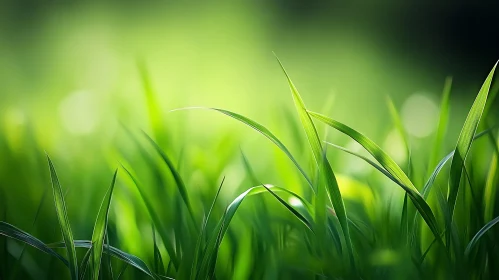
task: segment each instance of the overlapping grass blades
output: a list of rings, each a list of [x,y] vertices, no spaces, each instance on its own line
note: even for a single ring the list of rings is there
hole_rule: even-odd
[[[350,261],[350,264],[355,272],[356,266],[354,256],[354,252],[350,234],[347,215],[344,204],[335,175],[324,152],[316,129],[301,97],[281,62],[276,56],[281,68],[285,75],[291,90],[294,103],[311,148],[318,168],[319,176],[319,184],[316,190],[317,194],[316,199],[316,216],[321,227],[326,224],[324,213],[326,207],[323,194],[324,189],[325,190],[333,206],[339,221],[345,240]]]
[[[485,107],[489,91],[497,64],[497,62],[490,72],[482,86],[471,108],[460,133],[451,164],[449,179],[449,185],[448,200],[450,215],[452,219],[460,184],[463,166],[473,141],[474,136],[479,124],[484,107]],[[450,231],[447,231],[447,240],[449,237]]]
[[[492,227],[498,223],[499,223],[499,217],[496,217],[490,221],[477,232],[472,239],[468,244],[465,251],[465,255],[468,257],[473,249],[477,244],[483,235],[487,233]]]
[[[107,230],[108,216],[110,206],[115,183],[118,170],[116,170],[113,176],[111,184],[105,195],[100,207],[95,224],[94,229],[92,236],[91,263],[90,261],[93,279],[98,279],[100,270],[103,247],[106,234]]]
[[[440,235],[440,231],[433,212],[430,207],[415,187],[412,182],[402,170],[380,147],[367,137],[355,130],[341,123],[321,114],[309,111],[309,114],[315,118],[336,129],[347,135],[364,147],[389,173],[401,183],[400,185],[407,193],[409,197],[437,239]]]
[[[66,245],[67,254],[69,261],[69,265],[71,277],[74,280],[78,280],[78,263],[77,259],[75,245],[74,247],[73,237],[69,221],[63,192],[57,176],[56,171],[52,162],[49,156],[47,154],[47,160],[48,160],[51,178],[54,197],[55,206],[57,214],[58,219],[62,233],[64,241]]]
[[[55,257],[61,261],[67,266],[69,267],[69,263],[65,258],[48,246],[43,242],[35,237],[24,231],[10,224],[0,220],[0,234],[5,236],[11,238],[18,240],[39,250],[45,253]]]

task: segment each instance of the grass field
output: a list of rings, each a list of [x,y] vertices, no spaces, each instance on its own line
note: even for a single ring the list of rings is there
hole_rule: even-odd
[[[139,76],[146,105],[146,124],[142,126],[130,125],[125,116],[103,133],[112,135],[106,143],[79,150],[75,142],[91,143],[92,139],[70,137],[56,145],[49,140],[58,136],[28,125],[16,126],[15,113],[4,126],[0,138],[1,165],[0,172],[0,278],[8,279],[280,279],[496,279],[499,275],[499,209],[497,205],[499,142],[497,128],[497,114],[493,106],[499,87],[493,81],[495,65],[476,92],[473,104],[469,103],[467,115],[456,116],[449,113],[453,89],[450,77],[444,83],[434,130],[425,138],[412,137],[396,103],[389,98],[376,111],[389,113],[390,118],[374,123],[368,115],[358,116],[381,134],[395,133],[397,137],[387,144],[374,141],[346,121],[336,121],[334,107],[342,107],[341,97],[322,102],[322,108],[307,106],[308,94],[300,93],[279,60],[275,67],[282,67],[282,88],[289,87],[291,104],[276,104],[271,124],[257,122],[258,115],[244,115],[221,108],[189,107],[165,111],[159,106],[158,97],[145,64],[139,63]],[[450,125],[462,127],[457,138],[450,139],[448,129]],[[212,119],[220,122],[211,129]],[[391,150],[400,146],[399,153]]]

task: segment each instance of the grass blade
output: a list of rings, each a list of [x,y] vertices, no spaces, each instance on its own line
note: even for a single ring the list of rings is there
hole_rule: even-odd
[[[221,109],[216,108],[196,107],[191,107],[187,108],[179,109],[176,110],[193,109],[204,109],[213,110],[219,112],[243,123],[257,131],[263,135],[276,145],[280,150],[284,152],[293,163],[299,171],[304,177],[308,184],[312,187],[312,182],[304,170],[299,164],[288,149],[272,132],[262,125],[246,117],[236,113],[229,111]]]
[[[347,215],[344,204],[335,175],[322,149],[322,146],[315,126],[298,91],[294,85],[281,62],[276,56],[281,68],[285,75],[288,83],[291,90],[296,109],[306,134],[318,168],[321,182],[317,190],[319,203],[319,206],[324,208],[319,211],[316,211],[316,215],[323,215],[323,209],[325,212],[325,207],[323,199],[320,192],[322,191],[321,185],[323,185],[333,206],[341,226],[347,247],[351,268],[356,271],[353,248],[350,235]],[[322,216],[320,223],[325,226],[327,221]]]
[[[430,207],[420,194],[411,181],[398,165],[376,144],[373,141],[357,131],[345,125],[326,116],[313,112],[309,112],[311,116],[317,119],[347,135],[365,148],[387,171],[401,183],[400,185],[407,193],[409,197],[433,233],[435,237],[439,238],[440,235],[437,223],[434,215]]]
[[[154,274],[142,260],[136,256],[125,252],[121,250],[107,244],[104,244],[103,248],[103,252],[117,258],[134,267],[153,278],[154,278]],[[73,246],[80,248],[86,248],[90,249],[92,246],[92,242],[89,240],[75,240]],[[55,243],[47,244],[48,247],[53,248],[62,248],[66,247],[65,242],[57,242]]]
[[[137,189],[145,205],[152,220],[156,227],[156,228],[160,229],[159,232],[170,258],[175,268],[178,269],[179,265],[179,261],[175,253],[175,251],[171,243],[172,238],[164,228],[162,228],[162,224],[160,219],[156,212],[155,212],[152,204],[143,190],[141,184],[131,172],[126,168],[122,164],[122,167],[125,171],[127,175],[131,178]]]
[[[33,247],[45,253],[55,257],[63,262],[66,266],[70,266],[67,260],[59,254],[53,250],[40,240],[26,232],[6,222],[0,221],[0,235],[3,235],[7,237],[15,239]]]
[[[177,186],[180,194],[188,210],[190,215],[194,222],[194,215],[189,199],[188,193],[184,183],[180,175],[174,166],[172,162],[168,156],[166,154],[152,138],[144,132],[145,137],[146,137],[153,146],[167,166],[173,176]]]
[[[69,267],[72,280],[78,280],[78,263],[72,234],[65,203],[64,199],[64,195],[53,164],[48,155],[47,156],[47,160],[48,160],[51,178],[54,197],[55,206],[58,218],[64,241],[65,241],[69,263]]]
[[[472,106],[459,136],[457,144],[451,165],[449,181],[449,186],[448,199],[450,215],[452,219],[459,188],[463,166],[473,141],[474,136],[479,124],[487,99],[490,87],[497,63],[496,63],[490,72],[480,90]],[[447,231],[448,235],[451,231]]]
[[[465,251],[465,255],[468,257],[470,253],[477,244],[481,237],[489,231],[492,227],[498,223],[499,223],[499,216],[490,221],[477,232],[470,242],[469,242]]]
[[[108,219],[108,215],[112,197],[114,187],[117,175],[118,169],[116,169],[112,180],[111,185],[107,191],[105,196],[101,204],[97,217],[95,224],[94,229],[92,236],[92,254],[90,262],[92,275],[93,279],[98,279],[99,275],[100,268],[102,256],[103,247],[104,243],[104,239],[106,235]]]

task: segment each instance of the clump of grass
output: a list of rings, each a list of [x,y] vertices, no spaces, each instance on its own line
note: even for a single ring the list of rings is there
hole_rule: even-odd
[[[309,110],[287,72],[279,61],[291,91],[293,101],[313,160],[309,169],[303,167],[299,159],[270,129],[247,117],[224,109],[208,108],[245,124],[266,137],[295,167],[301,178],[297,183],[299,192],[292,191],[288,186],[278,186],[262,182],[266,176],[252,167],[251,160],[243,154],[243,165],[246,172],[243,182],[251,184],[232,200],[220,197],[225,177],[211,187],[209,194],[198,191],[184,179],[178,165],[161,145],[167,135],[162,132],[159,112],[147,72],[141,68],[154,136],[161,139],[159,143],[144,132],[140,138],[130,129],[125,127],[128,136],[139,150],[143,165],[122,154],[122,169],[126,175],[121,183],[131,188],[119,188],[133,199],[137,210],[152,228],[152,243],[147,260],[111,246],[111,241],[120,244],[115,234],[112,239],[109,217],[118,171],[114,174],[98,210],[90,240],[75,240],[63,191],[53,162],[48,158],[55,208],[63,242],[47,243],[5,221],[0,222],[0,234],[31,246],[46,254],[47,258],[58,260],[67,268],[71,279],[119,279],[123,278],[184,279],[229,279],[236,277],[257,279],[294,278],[372,279],[433,278],[493,279],[499,275],[497,269],[499,235],[492,232],[499,219],[496,207],[498,142],[491,121],[479,123],[482,119],[489,120],[490,108],[497,91],[489,93],[496,66],[491,70],[473,104],[459,136],[455,149],[439,160],[447,127],[450,90],[450,80],[446,81],[442,99],[440,119],[427,169],[418,171],[412,164],[411,144],[393,101],[388,102],[394,125],[402,135],[409,160],[406,172],[375,142],[355,129],[324,114]],[[335,147],[364,161],[384,176],[383,181],[369,180],[370,189],[357,182],[348,184],[333,169],[326,152],[328,146]],[[477,178],[473,170],[472,145],[483,136],[488,136],[493,155],[485,178]],[[336,130],[361,145],[369,157],[319,138],[317,127],[319,123]],[[349,188],[357,188],[374,195],[374,209],[344,197]],[[399,192],[400,215],[390,219],[393,203],[382,199],[385,189],[397,187]],[[16,275],[23,253],[23,249],[10,275]],[[253,211],[241,210],[244,202],[253,205]],[[87,249],[82,258],[78,257],[77,248]],[[441,172],[450,160],[450,172]],[[413,182],[426,180],[422,187]],[[119,272],[112,271],[119,265]],[[140,244],[144,240],[132,240]]]

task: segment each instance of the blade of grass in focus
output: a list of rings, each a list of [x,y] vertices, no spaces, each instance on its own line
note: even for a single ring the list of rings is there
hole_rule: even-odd
[[[451,221],[452,220],[457,197],[461,180],[462,170],[467,156],[473,141],[474,136],[479,124],[487,99],[490,87],[494,74],[497,63],[496,63],[490,72],[480,90],[472,106],[466,119],[458,139],[451,165],[449,180],[448,201]],[[448,229],[446,236],[447,242],[450,237],[450,232]],[[449,227],[450,223],[447,223],[447,227]]]
[[[294,103],[307,137],[309,141],[319,173],[319,183],[317,190],[317,197],[316,201],[319,208],[316,208],[316,217],[319,217],[318,223],[322,226],[326,226],[326,220],[323,216],[326,206],[321,192],[325,189],[333,206],[341,226],[347,248],[351,268],[357,274],[354,256],[354,252],[349,230],[348,219],[344,204],[335,175],[322,149],[322,146],[316,129],[301,97],[298,91],[291,80],[280,60],[275,56],[286,77],[289,86],[291,90]]]
[[[107,191],[103,200],[101,203],[100,207],[95,224],[94,229],[92,236],[92,252],[91,256],[90,265],[92,275],[92,279],[98,279],[101,265],[102,254],[104,242],[104,239],[106,235],[108,219],[108,215],[115,183],[117,175],[118,170],[117,168],[113,176],[111,184]]]
[[[66,245],[67,254],[69,262],[69,267],[72,280],[78,280],[78,263],[76,254],[76,250],[74,245],[74,241],[68,217],[62,189],[57,176],[55,168],[51,160],[47,154],[47,160],[48,160],[51,178],[54,197],[55,206],[58,218],[64,241]]]
[[[371,140],[362,134],[351,128],[339,122],[320,114],[313,112],[309,112],[311,116],[340,131],[352,138],[361,145],[394,177],[401,183],[401,187],[406,191],[409,197],[433,233],[435,237],[439,238],[440,235],[437,223],[433,212],[430,207],[423,198],[407,176],[397,164],[377,145]]]

